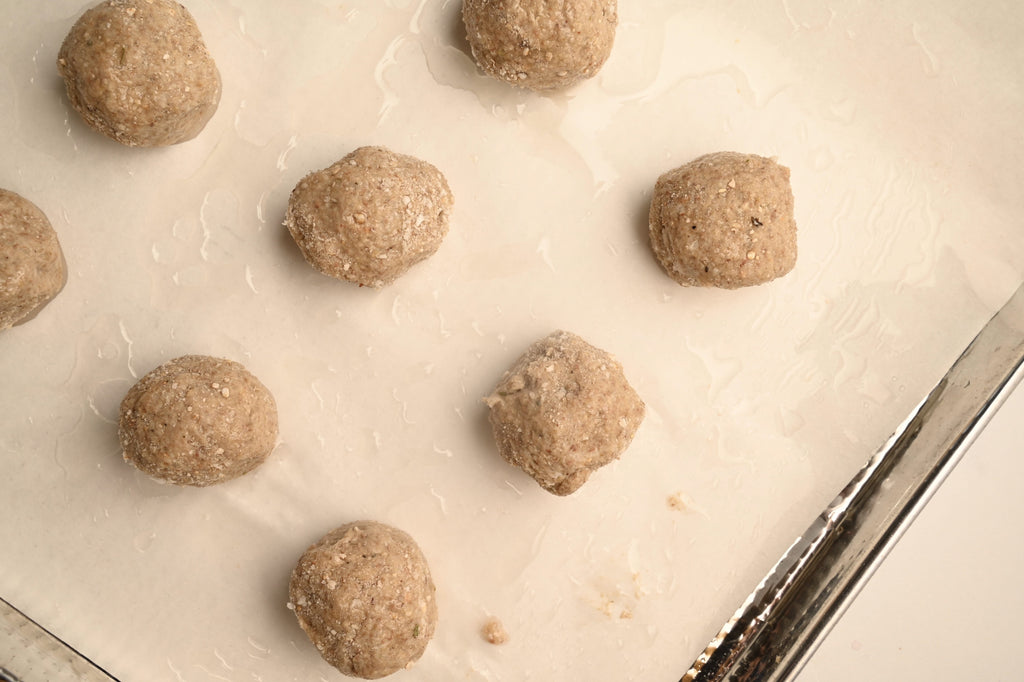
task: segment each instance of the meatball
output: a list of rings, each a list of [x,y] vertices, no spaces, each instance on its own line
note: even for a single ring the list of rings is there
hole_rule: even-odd
[[[360,147],[327,168],[307,175],[294,188],[288,202],[285,225],[307,261],[317,270],[332,277],[378,288],[394,281],[411,267],[436,252],[448,230],[453,197],[445,178],[439,170],[427,162],[380,147]]]
[[[656,182],[650,209],[649,229],[652,251],[669,276],[683,286],[710,286],[730,289],[762,284],[786,274],[795,266],[797,254],[797,233],[789,169],[768,158],[733,152],[721,152],[706,155],[662,175]]]
[[[473,56],[479,66],[489,75],[516,85],[539,91],[565,88],[596,75],[610,55],[617,25],[617,0],[464,0],[463,18]]]
[[[57,235],[44,213],[33,203],[11,191],[0,189],[0,331],[31,319],[62,290],[67,278],[67,268]]]
[[[220,75],[193,17],[182,5],[172,0],[107,0],[86,11],[71,28],[60,49],[57,64],[71,104],[89,126],[120,143],[130,146],[152,147],[176,144],[194,138],[204,127],[216,111],[221,95]]]
[[[344,525],[328,533],[305,552],[291,574],[289,589],[289,608],[293,609],[300,625],[326,661],[346,675],[370,679],[380,678],[410,666],[421,657],[435,630],[437,619],[435,589],[425,557],[411,536],[396,528],[374,521],[360,521]]]
[[[630,443],[645,414],[645,405],[626,379],[621,366],[611,355],[569,332],[557,331],[532,345],[504,375],[494,391],[486,400],[490,409],[489,418],[500,455],[510,463],[523,469],[546,490],[557,495],[569,495],[583,485],[594,470],[618,458]]]
[[[265,461],[275,446],[278,432],[277,406],[269,390],[240,364],[229,360],[200,355],[186,355],[163,364],[141,378],[127,393],[120,406],[119,438],[126,460],[155,479],[180,485],[203,487],[233,479],[252,470]]]

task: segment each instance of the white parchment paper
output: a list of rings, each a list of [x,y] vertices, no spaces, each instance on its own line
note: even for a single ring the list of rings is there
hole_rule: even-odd
[[[0,333],[0,594],[124,681],[336,680],[286,609],[288,573],[304,548],[340,523],[366,517],[400,526],[421,543],[438,585],[440,625],[422,660],[394,680],[676,680],[782,552],[916,404],[1019,282],[1024,268],[1019,120],[1024,107],[1023,9],[1018,3],[897,2],[885,3],[621,1],[615,51],[597,78],[550,97],[512,89],[479,73],[467,51],[457,1],[188,0],[225,80],[221,107],[198,139],[156,151],[124,148],[89,130],[69,107],[54,65],[60,42],[85,5],[73,0],[0,7],[0,184],[38,203],[59,234],[71,270],[67,288],[31,323]],[[569,498],[554,498],[496,456],[482,398],[530,342],[559,327],[617,355],[649,411],[630,449]],[[452,230],[437,254],[385,290],[366,290],[324,277],[308,267],[281,225],[288,194],[298,179],[367,143],[426,158],[446,174],[456,198]],[[660,272],[647,244],[647,208],[657,175],[701,154],[725,149],[775,156],[792,170],[800,253],[796,270],[772,284],[741,291],[685,290]],[[206,490],[157,485],[122,462],[116,435],[117,406],[132,382],[160,363],[189,352],[240,360],[274,392],[280,411],[281,443],[263,468],[239,480]],[[478,632],[491,615],[502,620],[512,639],[498,648]]]

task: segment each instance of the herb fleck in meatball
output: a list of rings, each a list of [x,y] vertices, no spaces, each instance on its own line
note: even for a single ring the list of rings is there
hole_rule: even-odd
[[[120,406],[119,437],[125,459],[155,479],[176,484],[201,487],[223,482],[245,474],[264,462],[276,444],[278,421],[276,405],[270,391],[238,362],[201,355],[186,355],[167,362],[144,376],[128,391]]]
[[[289,199],[285,224],[305,258],[315,269],[332,277],[378,288],[394,281],[411,267],[436,252],[448,230],[453,197],[444,175],[431,164],[413,157],[395,153],[383,147],[361,147],[327,168],[308,175],[297,184]]]
[[[472,53],[479,66],[489,75],[516,85],[540,91],[564,88],[596,75],[610,55],[618,19],[616,0],[464,0],[463,17]]]
[[[762,284],[786,274],[795,266],[797,254],[797,233],[789,169],[766,157],[732,152],[720,152],[703,156],[661,176],[655,186],[650,211],[649,227],[652,250],[665,271],[678,283],[687,286],[712,286],[730,289]]]
[[[0,189],[0,330],[29,321],[62,290],[67,278],[67,269],[62,250],[55,231],[43,212],[30,201],[11,191]]]
[[[328,533],[304,553],[292,573],[289,588],[289,608],[293,608],[300,625],[326,661],[346,675],[370,679],[380,678],[410,666],[421,657],[435,630],[437,619],[435,589],[425,557],[411,536],[396,528],[374,521],[360,521],[344,525]]]
[[[532,345],[504,376],[486,401],[490,408],[489,417],[499,452],[504,459],[528,473],[546,490],[557,495],[569,495],[583,485],[594,470],[618,458],[630,443],[645,415],[645,405],[626,379],[621,366],[611,355],[569,332],[558,331]]]
[[[220,75],[192,16],[185,7],[172,0],[105,0],[85,12],[71,28],[60,49],[57,64],[65,83],[70,102],[89,126],[124,145],[148,147],[171,145],[195,138],[217,110],[221,92]]]

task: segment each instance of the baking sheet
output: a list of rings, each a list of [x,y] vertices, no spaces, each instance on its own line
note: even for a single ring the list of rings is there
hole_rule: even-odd
[[[84,5],[64,0],[0,8],[0,125],[8,133],[0,184],[37,202],[55,225],[70,266],[68,287],[35,321],[0,335],[0,463],[0,595],[122,680],[336,680],[285,608],[287,576],[300,552],[329,528],[361,517],[393,523],[416,536],[433,568],[441,613],[437,635],[416,667],[394,679],[677,679],[781,553],[903,419],[1017,284],[1024,265],[1019,174],[1024,49],[1015,40],[1024,10],[1008,2],[976,7],[917,2],[822,7],[817,3],[622,3],[614,54],[597,78],[561,95],[542,96],[509,88],[478,73],[465,49],[457,2],[188,2],[225,79],[221,108],[197,140],[161,151],[123,148],[88,130],[68,107],[54,64],[60,42]],[[497,458],[481,398],[530,342],[556,328],[570,329],[617,356],[649,409],[629,451],[570,498],[554,498]],[[384,291],[363,290],[319,275],[306,265],[280,224],[289,192],[299,178],[363,144],[381,144],[431,161],[445,173],[456,197],[452,229],[438,253]],[[646,243],[646,209],[656,176],[701,154],[723,148],[775,156],[792,170],[801,253],[795,272],[774,283],[742,292],[679,288],[659,270]],[[259,471],[211,490],[178,489],[154,483],[121,462],[115,425],[118,402],[134,379],[171,357],[195,351],[240,360],[276,394],[282,443]],[[484,642],[478,629],[490,615],[502,619],[512,638],[499,648]]]

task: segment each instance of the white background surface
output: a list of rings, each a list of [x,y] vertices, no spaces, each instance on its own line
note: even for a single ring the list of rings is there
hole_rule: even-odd
[[[1020,681],[1020,615],[1024,609],[1024,593],[1019,584],[1024,571],[1024,552],[1020,521],[1024,516],[1024,499],[1019,486],[1024,477],[1024,390],[1017,388],[883,563],[801,673],[798,682],[859,682],[864,679],[944,682],[956,680]]]

